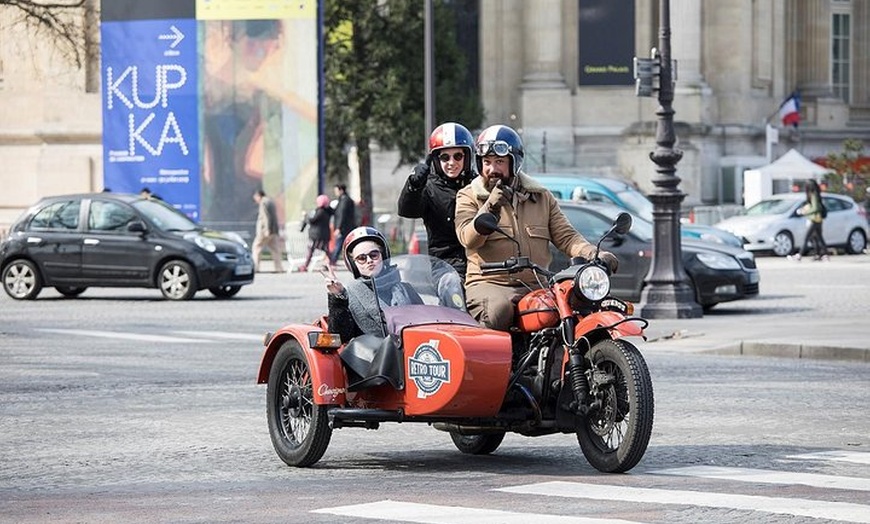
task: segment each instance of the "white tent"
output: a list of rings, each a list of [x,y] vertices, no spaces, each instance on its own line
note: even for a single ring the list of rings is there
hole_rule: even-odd
[[[821,179],[827,173],[831,172],[831,170],[811,161],[794,149],[790,149],[787,153],[768,165],[753,169],[744,171],[744,205],[748,207],[773,194],[774,181],[785,181],[789,188],[795,180]]]

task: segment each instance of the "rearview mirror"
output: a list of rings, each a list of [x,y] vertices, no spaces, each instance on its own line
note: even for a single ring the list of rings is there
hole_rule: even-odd
[[[632,218],[630,214],[622,212],[617,216],[615,226],[615,230],[618,234],[623,235],[627,233],[631,229],[632,223]]]
[[[476,217],[473,223],[476,232],[482,235],[489,235],[498,230],[498,217],[492,213],[482,213]]]
[[[144,223],[137,220],[129,223],[127,227],[127,231],[135,233],[146,233],[147,229]]]

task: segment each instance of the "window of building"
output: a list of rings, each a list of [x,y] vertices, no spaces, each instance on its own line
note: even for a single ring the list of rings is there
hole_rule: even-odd
[[[850,102],[851,58],[851,14],[834,12],[832,16],[832,25],[831,36],[832,40],[831,71],[831,82],[834,95],[848,103]]]

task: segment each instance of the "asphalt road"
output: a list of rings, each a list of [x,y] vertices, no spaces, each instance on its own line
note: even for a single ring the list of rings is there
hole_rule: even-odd
[[[419,424],[387,424],[377,431],[348,428],[336,431],[325,456],[314,468],[296,469],[285,466],[271,448],[265,418],[265,387],[254,384],[263,333],[287,322],[309,321],[326,308],[322,283],[316,274],[264,274],[232,300],[214,300],[205,292],[187,304],[162,301],[157,290],[88,290],[80,299],[68,300],[47,289],[38,301],[18,302],[0,296],[0,522],[591,522],[761,522],[870,522],[870,397],[870,364],[852,361],[705,354],[713,326],[729,325],[732,338],[756,332],[747,326],[791,320],[807,329],[845,310],[866,319],[865,258],[851,257],[822,266],[761,258],[762,297],[717,308],[703,319],[673,323],[687,334],[682,339],[664,338],[643,345],[656,390],[656,423],[647,456],[627,475],[602,475],[587,465],[572,435],[531,438],[508,436],[495,455],[474,458],[456,452],[448,435]],[[847,335],[858,338],[867,324],[855,325]]]

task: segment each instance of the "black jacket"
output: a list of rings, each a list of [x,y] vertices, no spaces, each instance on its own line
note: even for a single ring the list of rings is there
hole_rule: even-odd
[[[398,215],[407,218],[421,218],[427,231],[428,239],[428,255],[447,261],[463,278],[465,277],[467,261],[464,247],[460,244],[456,233],[454,219],[456,194],[458,190],[470,183],[472,177],[464,172],[454,180],[436,173],[433,169],[422,189],[415,189],[408,178],[398,198]]]
[[[334,223],[335,227],[342,235],[346,235],[356,227],[355,205],[352,199],[346,194],[342,194],[338,199],[337,205],[334,211]]]

